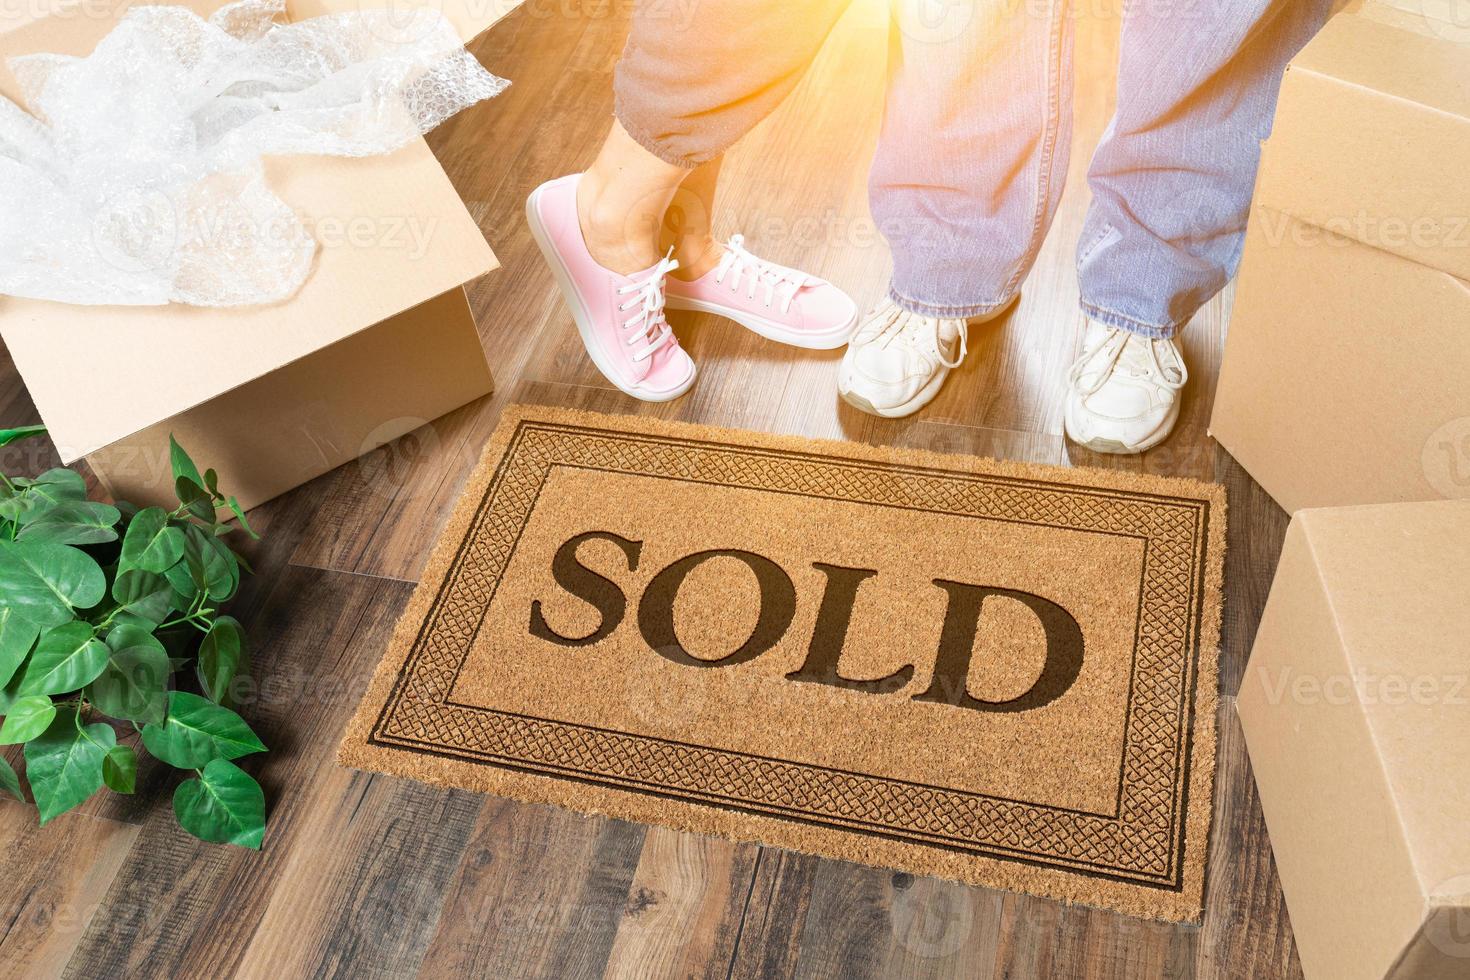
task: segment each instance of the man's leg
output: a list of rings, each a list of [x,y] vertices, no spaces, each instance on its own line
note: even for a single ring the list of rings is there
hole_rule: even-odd
[[[1078,249],[1081,304],[1088,321],[1069,380],[1064,412],[1066,434],[1100,453],[1137,453],[1163,442],[1177,421],[1188,372],[1173,335],[1235,274],[1259,157],[1259,143],[1268,134],[1285,65],[1327,19],[1332,0],[1137,0],[1126,7],[1121,44],[1117,111],[1092,161],[1088,176],[1093,198]]]
[[[1072,26],[1066,0],[899,0],[892,30],[889,89],[880,139],[870,178],[871,211],[895,254],[890,298],[905,310],[940,317],[974,317],[996,312],[1010,301],[1033,262],[1059,202],[1067,168],[1072,121]]]
[[[1082,308],[1092,320],[1155,337],[1173,336],[1230,279],[1238,264],[1259,155],[1259,144],[1268,134],[1285,65],[1326,20],[1332,0],[1136,0],[1127,6],[1122,33],[1116,114],[1094,156],[1088,175],[1093,198],[1078,251]]]
[[[888,301],[859,326],[839,375],[839,394],[861,410],[890,417],[912,414],[935,396],[949,371],[965,354],[966,319],[998,315],[1015,298],[1055,214],[1065,180],[1072,123],[1072,25],[1066,0],[897,0],[890,47],[890,82],[879,145],[870,179],[871,211],[892,249],[894,267]]]

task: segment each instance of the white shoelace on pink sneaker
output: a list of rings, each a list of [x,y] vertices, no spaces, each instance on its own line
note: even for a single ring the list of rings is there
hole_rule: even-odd
[[[738,291],[743,280],[748,283],[747,298],[755,299],[758,286],[764,288],[765,304],[768,308],[779,296],[781,313],[788,313],[796,294],[815,280],[804,273],[757,257],[745,249],[743,234],[734,234],[725,245],[725,254],[716,268],[714,281],[721,285],[729,275],[731,291]]]
[[[664,282],[666,275],[680,266],[670,252],[641,280],[617,288],[618,295],[634,295],[635,298],[619,305],[617,309],[622,313],[641,306],[637,314],[622,323],[622,329],[630,333],[626,342],[631,347],[642,341],[646,345],[634,351],[631,358],[635,362],[640,362],[650,357],[661,347],[673,339],[673,333],[664,316],[665,295]]]

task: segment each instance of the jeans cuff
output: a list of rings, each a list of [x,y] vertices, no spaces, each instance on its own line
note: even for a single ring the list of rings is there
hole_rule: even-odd
[[[992,314],[1002,309],[1011,302],[1011,296],[998,301],[964,305],[944,305],[927,303],[909,298],[898,292],[891,283],[887,294],[889,300],[902,309],[923,316],[951,319],[967,319]]]
[[[1156,339],[1168,339],[1174,337],[1184,327],[1185,323],[1154,324],[1146,322],[1083,300],[1081,304],[1082,312],[1090,319],[1111,327],[1119,328],[1128,332]]]

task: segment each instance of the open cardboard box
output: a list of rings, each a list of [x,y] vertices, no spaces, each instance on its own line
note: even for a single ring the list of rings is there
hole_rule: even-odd
[[[1209,431],[1285,509],[1470,496],[1470,123],[1470,22],[1453,21],[1454,3],[1374,0],[1338,16],[1298,55],[1286,73],[1272,133],[1265,145]]]
[[[422,139],[391,155],[364,159],[309,157],[267,159],[268,181],[318,239],[317,265],[296,297],[272,306],[220,309],[186,307],[87,307],[0,297],[0,332],[65,463],[85,457],[111,495],[143,506],[173,497],[167,443],[170,432],[247,507],[263,502],[493,390],[493,382],[462,286],[498,266],[491,249]],[[12,21],[0,33],[0,58],[37,51],[88,54],[131,0],[56,0],[23,25]],[[507,0],[465,0],[443,4],[466,39],[515,6]],[[298,0],[287,5],[293,18],[358,7],[358,0]],[[16,82],[0,63],[0,93],[16,99]],[[191,0],[187,5],[206,15],[223,4],[218,0]]]
[[[1448,980],[1470,976],[1470,625],[1470,500],[1300,510],[1293,521],[1236,702],[1306,980]]]

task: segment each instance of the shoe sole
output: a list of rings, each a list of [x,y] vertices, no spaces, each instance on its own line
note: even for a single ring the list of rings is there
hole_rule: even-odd
[[[1072,433],[1072,427],[1067,412],[1064,412],[1064,434],[1068,439],[1095,452],[1111,455],[1139,455],[1163,443],[1172,433],[1179,414],[1179,402],[1176,401],[1173,411],[1155,432],[1138,444],[1130,444],[1117,440],[1097,437],[1087,440],[1077,439]]]
[[[605,379],[625,394],[643,401],[652,402],[670,401],[682,396],[692,387],[698,374],[697,367],[692,370],[688,379],[675,389],[665,392],[630,387],[618,381],[600,350],[591,321],[570,273],[551,243],[550,237],[539,216],[538,205],[543,189],[538,187],[529,197],[526,204],[526,216],[533,238],[543,255],[572,314],[583,344],[591,360]]]
[[[1083,441],[1072,439],[1076,443],[1094,452],[1111,455],[1139,455],[1157,446],[1167,439],[1169,432],[1161,436],[1153,437],[1138,445],[1130,445],[1121,441],[1099,438]]]
[[[837,330],[819,334],[793,331],[780,324],[734,308],[695,299],[666,295],[666,307],[673,310],[708,313],[724,317],[769,340],[798,348],[814,350],[829,350],[841,347],[848,343],[857,327],[859,320],[856,311],[848,322]]]
[[[884,418],[901,418],[917,413],[935,398],[947,378],[948,371],[943,375],[936,375],[908,401],[897,406],[886,408],[879,408],[864,396],[852,390],[845,382],[845,369],[839,368],[838,396],[853,407],[868,414]]]

